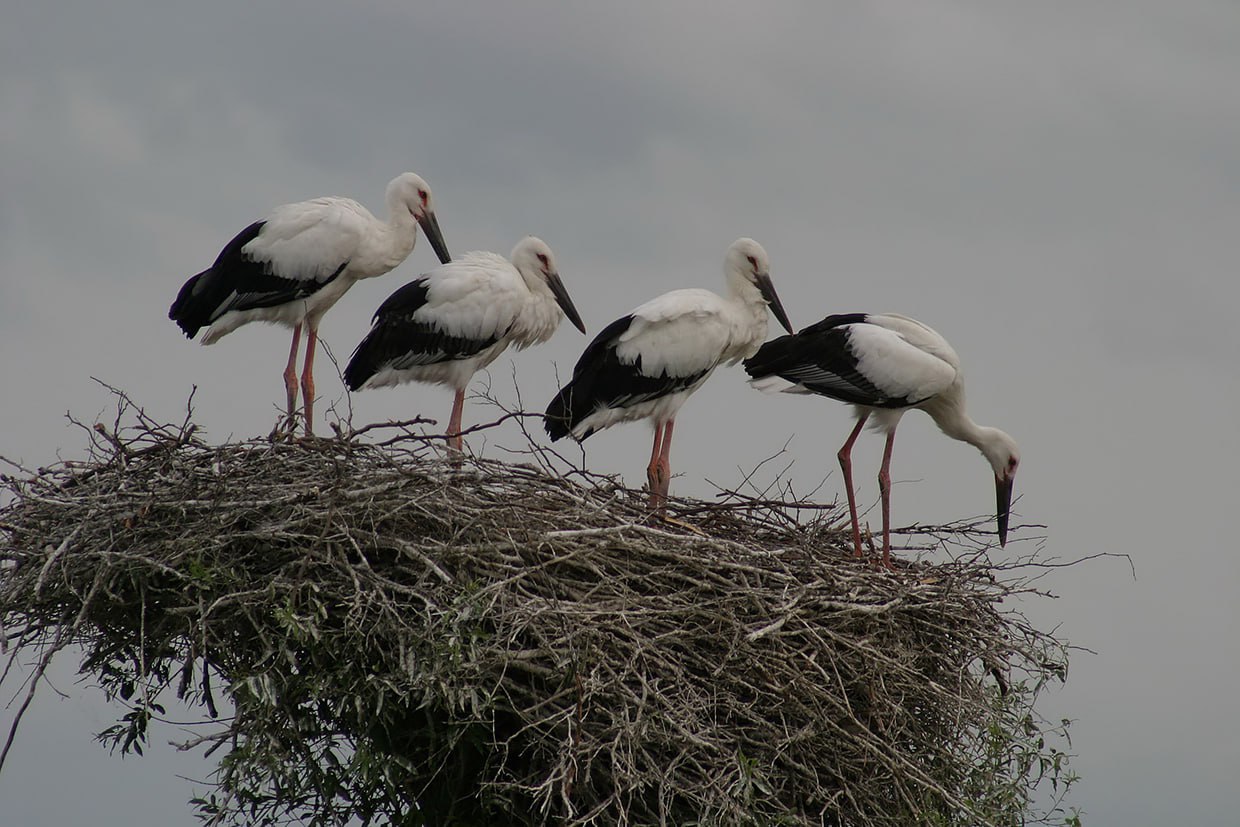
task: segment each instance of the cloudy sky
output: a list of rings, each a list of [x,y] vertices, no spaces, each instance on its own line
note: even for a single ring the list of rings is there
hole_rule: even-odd
[[[186,341],[165,314],[182,281],[206,266],[235,232],[279,203],[327,194],[351,195],[381,213],[384,184],[402,170],[416,170],[432,184],[449,249],[506,251],[527,232],[548,240],[591,334],[644,299],[677,286],[719,287],[724,248],[742,234],[764,243],[784,304],[798,327],[834,312],[899,310],[944,332],[965,360],[973,418],[1008,430],[1023,446],[1018,509],[1023,522],[1048,525],[1045,553],[1065,560],[1102,552],[1129,553],[1136,568],[1108,559],[1064,569],[1045,581],[1060,597],[1026,607],[1037,622],[1079,645],[1066,687],[1046,699],[1046,715],[1071,718],[1086,823],[1233,825],[1240,731],[1233,701],[1240,681],[1234,507],[1240,348],[1229,323],[1240,292],[1235,272],[1240,209],[1240,6],[1226,0],[1055,2],[684,3],[556,4],[361,2],[62,2],[10,4],[0,36],[0,452],[35,466],[83,449],[64,412],[91,419],[110,404],[91,376],[125,389],[159,418],[178,418],[195,383],[198,420],[215,440],[266,434],[275,419],[288,334],[278,328],[248,326],[207,349]],[[62,661],[56,675],[67,700],[45,692],[30,712],[0,786],[6,824],[190,824],[186,802],[209,765],[163,747],[144,759],[111,760],[90,738],[117,714]],[[835,453],[850,428],[848,411],[826,400],[760,397],[734,369],[719,372],[682,412],[676,434],[673,491],[707,496],[788,443],[796,484],[838,494]],[[894,522],[941,522],[987,513],[991,475],[976,451],[945,439],[916,414],[904,423],[895,457]],[[493,366],[496,391],[511,399],[513,361],[528,407],[542,407],[587,340],[566,325],[549,344]],[[324,320],[323,341],[344,360],[385,295],[435,262],[424,242],[394,274],[356,286]],[[650,431],[636,424],[597,435],[587,444],[589,465],[641,484]],[[354,396],[355,420],[447,414],[451,397],[441,389],[408,387]],[[863,503],[873,503],[881,440],[871,435],[854,454]],[[345,396],[329,360],[319,369],[320,415]]]

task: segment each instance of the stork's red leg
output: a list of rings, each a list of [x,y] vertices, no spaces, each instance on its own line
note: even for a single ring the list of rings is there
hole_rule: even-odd
[[[296,409],[298,389],[297,381],[296,364],[299,348],[301,332],[301,324],[297,324],[293,330],[292,342],[286,367],[283,373],[283,377],[287,396],[287,405],[286,409],[291,423],[296,414]]]
[[[672,439],[674,424],[674,419],[669,419],[665,424],[657,472],[659,476],[660,488],[660,509],[666,506],[670,484],[670,446]]]
[[[851,450],[869,416],[868,411],[860,416],[852,432],[837,454],[843,473],[850,515],[855,552],[855,556],[859,558],[863,556],[858,515],[852,476],[851,457]]]
[[[890,475],[889,470],[896,428],[892,428],[887,437],[882,463],[879,475],[879,482],[883,524],[883,566],[889,569],[893,568],[890,561]]]
[[[655,427],[654,439],[650,461],[647,468],[648,486],[650,494],[649,501],[649,507],[656,510],[659,506],[659,494],[660,490],[659,473],[659,464],[664,428],[662,423],[656,422]]]
[[[455,392],[453,406],[447,432],[449,449],[459,455],[462,451],[461,424],[465,394],[464,389],[460,389]]]
[[[306,436],[313,436],[313,406],[315,395],[315,388],[313,376],[313,363],[317,340],[317,324],[308,324],[307,346],[301,379],[301,388],[304,402],[305,430]]]

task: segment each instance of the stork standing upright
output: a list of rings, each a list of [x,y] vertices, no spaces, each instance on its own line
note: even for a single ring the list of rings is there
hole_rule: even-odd
[[[887,433],[879,479],[883,526],[883,564],[890,569],[890,464],[896,428],[905,411],[916,408],[927,412],[945,435],[977,447],[991,465],[995,476],[999,545],[1006,544],[1013,482],[1021,458],[1015,440],[1000,429],[976,425],[966,412],[964,387],[958,355],[943,337],[923,323],[899,314],[855,314],[832,315],[797,333],[769,341],[744,365],[753,386],[763,391],[821,395],[853,404],[858,421],[838,454],[845,481],[856,557],[862,556],[861,537],[851,470],[851,449],[863,426],[873,417],[876,427]]]
[[[379,220],[357,201],[341,197],[326,197],[275,207],[266,218],[246,227],[222,249],[212,266],[186,281],[168,313],[190,339],[203,327],[209,326],[200,343],[208,346],[240,326],[256,320],[293,327],[292,345],[283,375],[290,420],[295,414],[298,386],[295,366],[303,324],[308,330],[305,360],[301,377],[306,435],[313,434],[313,361],[321,317],[357,280],[382,275],[399,265],[415,246],[417,224],[421,226],[441,262],[451,259],[436,218],[430,188],[420,176],[407,171],[387,185],[388,221]]]
[[[551,401],[545,413],[545,427],[553,442],[570,434],[580,442],[599,430],[617,423],[649,418],[655,427],[654,443],[647,470],[651,508],[665,507],[670,479],[670,446],[677,411],[720,364],[731,364],[754,353],[766,338],[768,307],[785,329],[792,329],[771,281],[768,253],[754,240],[741,237],[728,248],[725,259],[726,298],[702,289],[679,289],[654,298],[608,326],[589,345],[576,364],[571,381]]]
[[[585,327],[562,282],[553,252],[543,240],[529,235],[516,245],[509,260],[490,252],[469,252],[455,262],[445,264],[402,287],[390,296],[374,314],[372,329],[356,348],[343,375],[350,390],[388,386],[410,381],[444,384],[455,389],[454,403],[447,432],[451,449],[459,452],[464,391],[474,374],[494,361],[511,344],[521,349],[547,341],[565,316],[584,334]]]

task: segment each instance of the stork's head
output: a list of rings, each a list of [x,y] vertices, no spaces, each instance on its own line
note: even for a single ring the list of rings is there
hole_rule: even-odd
[[[533,236],[527,236],[516,245],[511,253],[510,260],[531,289],[536,289],[540,285],[550,292],[570,322],[582,332],[586,332],[583,322],[564,286],[558,272],[558,268],[552,249],[542,240]]]
[[[789,333],[793,333],[793,329],[774,289],[771,279],[769,258],[764,248],[752,238],[740,238],[729,247],[725,259],[725,271],[730,279],[739,279],[752,285],[756,288],[779,322]]]
[[[982,428],[983,438],[978,446],[992,467],[995,477],[998,532],[1001,546],[1005,546],[1008,529],[1011,500],[1015,475],[1020,463],[1020,451],[1014,439],[1006,433],[996,428]]]
[[[428,184],[418,174],[407,172],[398,176],[389,183],[387,190],[387,202],[393,214],[405,209],[422,228],[441,263],[449,263],[451,259],[437,221],[432,194]]]

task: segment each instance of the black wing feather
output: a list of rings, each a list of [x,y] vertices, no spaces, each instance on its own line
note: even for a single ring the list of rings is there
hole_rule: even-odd
[[[503,333],[488,337],[467,337],[448,334],[433,324],[424,320],[415,320],[413,314],[427,303],[430,283],[424,278],[406,284],[388,297],[373,315],[372,329],[356,348],[344,372],[345,383],[352,390],[357,391],[374,375],[384,368],[405,369],[472,357],[501,340]]]
[[[665,371],[657,376],[643,374],[640,357],[633,363],[621,363],[616,350],[619,338],[629,329],[634,317],[630,315],[616,320],[599,333],[583,353],[574,367],[573,378],[548,405],[544,417],[544,427],[553,441],[569,435],[579,423],[599,409],[627,407],[692,388],[709,374],[708,370],[685,376],[669,376]],[[590,431],[582,435],[582,441],[594,432]]]
[[[849,325],[866,323],[867,314],[854,313],[832,315],[794,334],[782,336],[764,344],[754,356],[744,361],[745,370],[755,379],[774,376],[799,384],[814,393],[849,403],[874,407],[899,409],[915,404],[917,400],[886,395],[858,370],[859,358],[851,344]],[[824,375],[831,381],[823,381]]]
[[[231,240],[220,253],[212,267],[194,276],[183,285],[168,314],[191,339],[203,327],[209,325],[229,310],[243,310],[272,307],[307,298],[337,278],[348,264],[348,259],[323,279],[293,279],[272,275],[269,263],[257,261],[243,251],[245,246],[261,234],[267,221],[257,221],[247,227]]]

